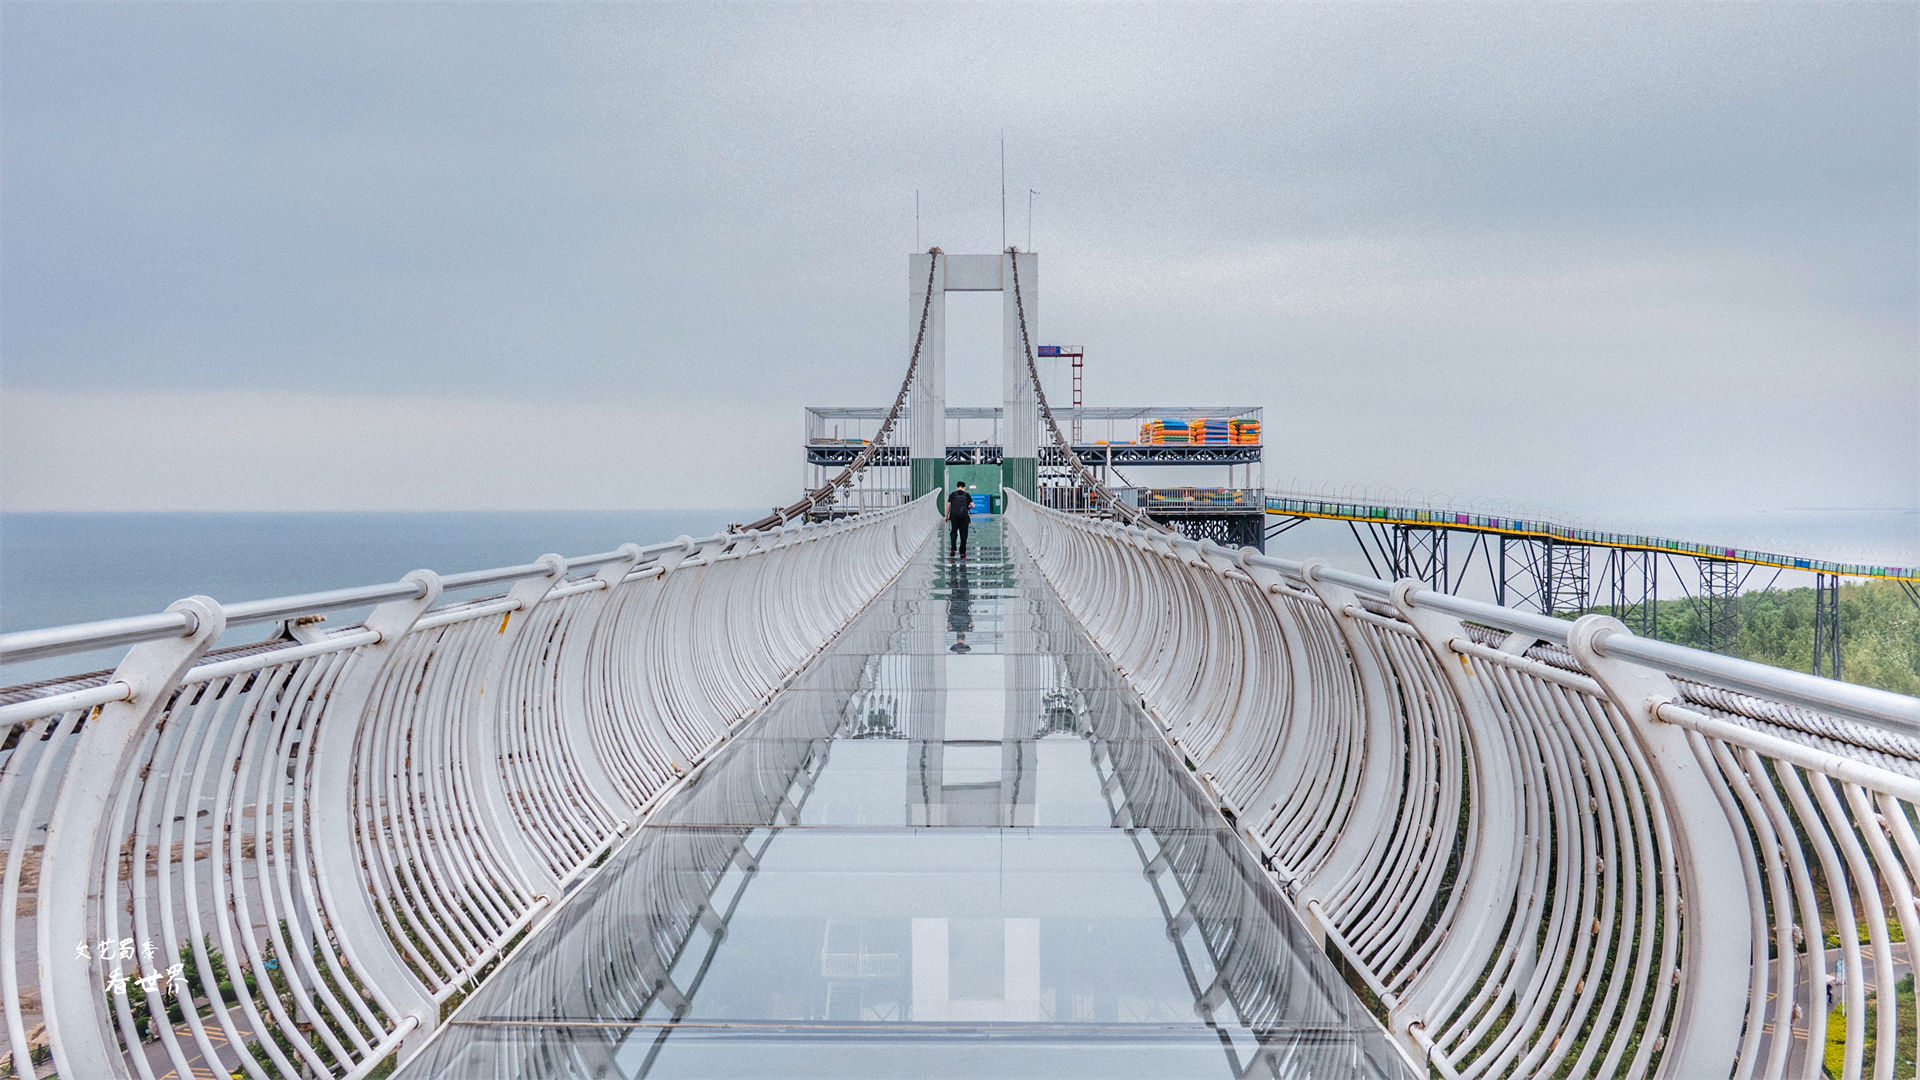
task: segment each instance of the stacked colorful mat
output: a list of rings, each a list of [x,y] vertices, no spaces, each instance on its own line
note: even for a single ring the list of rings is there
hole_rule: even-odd
[[[1155,419],[1143,424],[1140,433],[1140,443],[1151,445],[1184,445],[1190,442],[1190,427],[1187,421],[1179,419]]]
[[[1229,443],[1229,421],[1222,418],[1198,418],[1189,422],[1190,432],[1190,442],[1196,444],[1224,445]]]
[[[1260,421],[1250,419],[1196,418],[1191,420],[1183,419],[1157,419],[1146,422],[1140,429],[1139,443],[1149,445],[1257,445],[1261,442]]]

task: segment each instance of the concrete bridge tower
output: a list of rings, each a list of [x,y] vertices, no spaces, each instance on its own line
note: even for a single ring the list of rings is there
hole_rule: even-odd
[[[922,308],[927,311],[927,326],[914,382],[909,394],[908,439],[913,497],[946,485],[945,293],[949,291],[1000,291],[1003,298],[1003,413],[1001,429],[1003,487],[1034,499],[1037,491],[1038,399],[1027,368],[1026,346],[1019,331],[1022,306],[1030,335],[1038,335],[1037,255],[1031,253],[980,255],[911,254],[909,257],[909,349],[919,334]],[[1019,294],[1017,302],[1013,280],[1014,260],[1018,258]],[[931,273],[933,296],[928,303],[929,260],[938,260]]]

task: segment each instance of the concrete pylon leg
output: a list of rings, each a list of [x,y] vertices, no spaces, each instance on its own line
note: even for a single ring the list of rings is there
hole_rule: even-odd
[[[1034,253],[1002,253],[1002,271],[1004,378],[1004,411],[1002,423],[1002,483],[1004,489],[1016,491],[1026,498],[1037,499],[1038,397],[1028,369],[1027,344],[1021,334],[1021,313],[1024,308],[1027,333],[1037,348],[1039,328],[1037,257]],[[1016,299],[1012,262],[1018,259],[1019,294]]]
[[[909,257],[909,300],[907,344],[910,351],[920,333],[920,321],[923,308],[927,313],[926,331],[912,387],[909,392],[907,426],[910,467],[910,493],[913,498],[945,487],[946,425],[944,303],[946,266],[935,267],[932,277],[933,295],[928,303],[929,260],[945,257],[923,252]]]

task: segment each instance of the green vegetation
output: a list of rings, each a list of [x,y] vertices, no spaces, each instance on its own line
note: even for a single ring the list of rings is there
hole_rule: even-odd
[[[1913,974],[1908,974],[1895,986],[1897,1014],[1903,1021],[1898,1027],[1896,1056],[1892,1073],[1896,1080],[1913,1080],[1916,1076],[1916,1045],[1914,1024],[1905,1021],[1915,1015],[1915,986]],[[1837,1006],[1829,1013],[1825,1057],[1826,1073],[1835,1077],[1843,1075],[1846,1020],[1844,1006]],[[1877,1047],[1877,994],[1869,993],[1866,997],[1862,1075],[1874,1075]]]
[[[1840,591],[1840,625],[1843,681],[1920,697],[1920,610],[1895,581],[1876,581],[1859,584],[1842,584]],[[1737,598],[1738,633],[1728,655],[1803,672],[1812,671],[1814,592],[1812,588],[1744,593]],[[1690,645],[1703,641],[1700,613],[1692,599],[1662,600],[1655,611],[1658,639]],[[1588,610],[1609,613],[1603,607]]]
[[[1897,917],[1890,912],[1885,916],[1889,940],[1894,943],[1905,943],[1903,928]],[[1868,921],[1863,917],[1857,921],[1857,933],[1856,942],[1863,946],[1871,944],[1871,939]],[[1842,939],[1835,929],[1828,928],[1823,936],[1827,948],[1840,948]],[[1823,913],[1830,910],[1831,902],[1829,898],[1822,896],[1824,903],[1822,909]],[[1808,852],[1808,858],[1813,858],[1812,852]]]

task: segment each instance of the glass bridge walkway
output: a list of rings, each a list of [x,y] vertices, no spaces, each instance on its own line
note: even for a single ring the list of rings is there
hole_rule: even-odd
[[[975,524],[973,559],[956,563],[930,543],[904,575],[595,874],[463,1006],[402,1077],[1325,1077],[1414,1075],[1196,787],[1148,717],[1016,550],[1003,544],[996,519]]]

